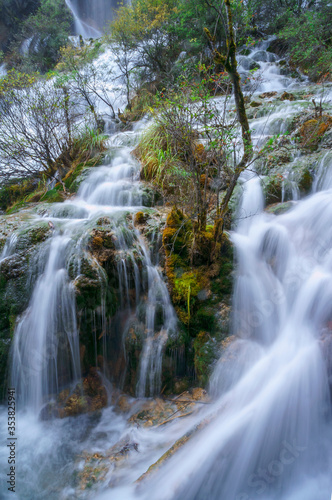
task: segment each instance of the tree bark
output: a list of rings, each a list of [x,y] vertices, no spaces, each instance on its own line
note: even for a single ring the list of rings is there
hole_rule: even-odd
[[[215,228],[215,241],[219,240],[223,231],[223,220],[228,210],[228,205],[239,177],[251,160],[253,156],[253,149],[250,129],[246,113],[244,97],[242,92],[240,75],[237,70],[236,49],[233,21],[230,0],[224,0],[227,17],[227,56],[224,56],[216,50],[214,38],[205,27],[205,32],[213,48],[214,54],[214,60],[216,64],[222,64],[229,75],[233,85],[234,96],[238,119],[240,124],[244,151],[243,155],[240,161],[235,167],[233,175],[230,181],[220,208],[219,215],[219,220],[216,221]]]

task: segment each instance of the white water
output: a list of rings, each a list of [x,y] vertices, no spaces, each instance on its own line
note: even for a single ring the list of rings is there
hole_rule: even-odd
[[[289,213],[276,217],[262,212],[264,205],[259,178],[247,171],[242,177],[244,188],[240,210],[242,218],[233,237],[237,252],[237,269],[233,306],[233,330],[237,339],[223,354],[216,366],[210,382],[210,391],[215,401],[208,410],[203,410],[185,426],[187,432],[199,422],[207,422],[203,428],[155,474],[136,487],[111,490],[100,496],[101,500],[117,499],[200,500],[330,500],[332,488],[332,458],[331,401],[327,368],[331,361],[332,288],[331,225],[332,210],[330,184],[330,159],[327,153],[322,159],[314,184],[314,191],[323,190],[301,202]],[[252,119],[251,126],[255,131],[257,145],[262,136],[286,131],[284,120],[290,106],[285,102],[268,118],[261,119],[262,127],[259,131],[258,121]],[[257,92],[283,89],[293,81],[280,79],[276,66],[266,61],[269,70],[263,74],[266,80]],[[173,444],[171,427],[163,433]],[[279,129],[276,133],[273,129],[277,117]],[[290,108],[294,114],[300,111],[298,106]],[[293,198],[297,199],[298,193],[294,186]]]
[[[66,0],[66,4],[69,9],[72,13],[74,20],[75,34],[80,35],[84,38],[98,38],[103,34],[100,30],[92,26],[80,19],[77,8],[71,0]]]
[[[329,382],[320,341],[331,337],[332,269],[331,193],[329,182],[318,181],[326,175],[322,165],[315,181],[315,194],[300,203],[290,212],[277,217],[263,213],[264,204],[259,179],[249,171],[241,178],[244,186],[240,212],[246,214],[232,237],[237,250],[237,273],[233,306],[234,314],[233,329],[237,339],[222,356],[215,368],[210,384],[213,403],[194,415],[157,429],[136,429],[108,408],[99,416],[38,423],[31,415],[18,415],[19,435],[21,450],[21,500],[49,499],[93,498],[121,500],[139,499],[180,500],[329,500],[331,493],[331,424]],[[92,218],[102,215],[113,216],[124,209],[135,212],[141,202],[139,183],[135,180],[138,166],[129,156],[130,148],[121,147],[110,164],[94,170],[82,185],[77,198],[58,207],[49,217],[63,233],[55,233],[50,247],[65,248],[69,233],[73,239],[84,234],[84,228]],[[160,389],[160,357],[165,331],[174,329],[174,315],[165,286],[139,234],[140,247],[147,271],[148,305],[146,319],[147,336],[141,362],[138,396]],[[119,485],[101,493],[76,491],[72,476],[85,464],[74,459],[84,450],[103,453],[121,437],[139,444],[139,453],[129,457],[122,471],[110,471],[108,479]],[[180,437],[206,418],[207,423],[158,473],[137,487],[131,484]],[[62,255],[57,259],[49,247],[48,262],[37,284],[30,306],[30,316],[38,318],[38,296],[45,305],[49,297],[41,292],[46,277],[59,271],[66,273]],[[44,394],[54,386],[54,356],[48,360],[48,370],[40,370],[46,378],[47,390],[43,387],[44,378],[35,380],[37,398],[31,388],[25,395],[26,401],[40,407]],[[128,307],[126,253],[131,251],[118,232],[119,246],[125,257],[119,261],[124,307]],[[163,322],[156,332],[151,326],[160,302],[164,311]],[[59,216],[64,206],[76,214],[72,219]],[[29,346],[31,328],[18,335]],[[44,308],[41,318],[45,325],[53,311]],[[276,110],[280,118],[288,112],[288,103]],[[29,364],[29,357],[23,345],[20,356]],[[270,135],[269,121],[259,135]],[[275,78],[269,86],[266,82],[264,90],[275,90]],[[70,286],[65,279],[51,289]],[[126,137],[122,134],[116,138],[119,145]],[[28,372],[36,365],[33,357]],[[5,450],[1,447],[0,456],[5,459]],[[60,470],[59,478],[54,477],[54,470]],[[250,125],[256,129],[258,124],[254,119]],[[69,364],[75,367],[75,354]],[[30,320],[34,330],[40,326]]]
[[[67,6],[73,14],[75,34],[80,35],[84,38],[98,38],[102,36],[103,30],[112,19],[114,15],[114,11],[118,6],[118,2],[115,0],[95,0],[91,1],[87,0],[65,0]]]

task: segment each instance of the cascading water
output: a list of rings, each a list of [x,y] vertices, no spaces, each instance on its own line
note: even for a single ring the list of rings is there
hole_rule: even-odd
[[[245,172],[241,179],[243,188],[237,228],[232,237],[237,253],[237,272],[233,302],[233,332],[236,339],[220,357],[210,381],[211,402],[195,413],[154,429],[136,428],[108,407],[99,414],[39,423],[30,413],[18,415],[21,474],[18,498],[26,500],[92,498],[104,500],[156,499],[161,500],[329,500],[331,493],[331,406],[328,375],[322,347],[330,341],[332,320],[331,197],[329,176],[326,167],[331,161],[325,154],[314,182],[314,194],[296,204],[292,210],[278,217],[263,212],[264,200],[259,177],[252,172]],[[142,301],[146,304],[143,315],[145,330],[136,391],[139,397],[160,391],[161,356],[166,336],[176,329],[176,318],[156,261],[149,252],[143,236],[131,227],[131,217],[145,201],[137,176],[137,165],[130,156],[130,148],[122,145],[127,134],[120,134],[113,139],[114,153],[108,165],[93,169],[83,182],[76,198],[53,207],[46,220],[52,220],[55,227],[53,236],[44,242],[35,260],[37,278],[29,307],[19,321],[15,335],[13,382],[21,393],[24,403],[38,414],[47,397],[52,397],[63,387],[74,383],[80,372],[75,308],[72,285],[80,276],[90,222],[102,217],[110,217],[116,245],[121,307],[118,323],[125,333],[127,323],[141,314]],[[104,491],[78,491],[73,478],[84,469],[84,450],[91,450],[97,457],[121,439],[125,443],[139,443],[139,453],[132,453],[122,470],[110,469]],[[262,45],[239,63],[243,73],[257,60],[266,70],[258,92],[294,87],[297,83],[281,74],[273,56]],[[266,138],[283,131],[285,114],[296,115],[300,106],[279,102],[269,114],[251,119],[255,145],[259,146]],[[137,485],[131,485],[182,436],[186,444],[167,460],[162,468]],[[15,253],[16,242],[13,237],[2,252],[1,261]],[[103,270],[95,263],[98,279],[103,282]],[[5,460],[6,448],[1,447],[0,458]],[[16,370],[19,358],[25,371]]]
[[[84,38],[99,38],[102,34],[103,28],[112,20],[114,11],[118,5],[117,0],[94,0],[93,2],[86,0],[66,0],[66,3],[73,15],[74,19],[75,34],[80,35]]]
[[[144,201],[139,182],[135,180],[137,165],[130,156],[130,149],[125,147],[119,149],[110,164],[94,169],[82,183],[76,199],[57,206],[53,211],[52,223],[57,229],[52,238],[43,244],[35,259],[39,276],[28,309],[19,320],[14,337],[12,383],[17,390],[23,407],[31,406],[37,414],[46,398],[58,394],[65,384],[77,382],[80,376],[80,359],[76,315],[74,285],[69,279],[69,267],[73,275],[79,278],[81,272],[80,264],[85,252],[86,225],[90,219],[123,211],[126,206],[129,211],[137,211]],[[121,219],[121,225],[114,227],[116,244],[120,255],[118,267],[120,292],[122,308],[130,310],[129,287],[130,281],[128,263],[134,263],[135,270],[134,275],[137,302],[139,302],[141,285],[147,290],[146,325],[147,338],[144,342],[138,386],[138,396],[143,397],[148,393],[152,395],[160,390],[162,353],[169,330],[175,331],[176,319],[166,286],[156,265],[152,264],[150,255],[140,234],[136,231],[138,258],[148,278],[141,279],[137,266],[135,257],[129,247],[126,235],[132,240],[130,229],[126,225],[125,220]],[[2,256],[3,260],[15,247],[15,237],[12,237],[5,246]],[[101,286],[103,279],[101,270],[99,270]],[[160,331],[156,333],[157,319]]]
[[[54,236],[51,241],[46,243],[47,248],[42,248],[38,255],[38,260],[43,260],[43,253],[48,253],[45,270],[38,279],[27,311],[22,315],[17,326],[14,338],[13,357],[12,382],[18,393],[22,407],[31,407],[36,413],[40,410],[45,399],[49,400],[50,395],[59,393],[64,384],[70,381],[76,383],[81,375],[78,336],[76,321],[75,296],[74,289],[68,278],[65,266],[65,257],[70,238],[66,236]]]
[[[320,192],[297,204],[293,210],[277,217],[263,212],[263,197],[259,177],[248,171],[242,175],[243,190],[237,231],[232,236],[237,252],[237,273],[233,303],[233,330],[236,339],[223,354],[216,366],[210,382],[210,391],[215,400],[208,410],[204,409],[186,425],[187,434],[193,432],[194,437],[138,488],[111,491],[100,496],[101,500],[120,498],[157,498],[161,500],[220,500],[329,500],[331,493],[331,382],[327,371],[332,319],[331,218],[331,191]],[[282,81],[277,68],[272,62],[276,58],[261,48],[252,52],[266,65],[265,79],[274,74],[272,80],[260,85],[259,92],[284,89],[286,84],[295,85],[291,79]],[[269,136],[275,133],[275,127],[285,126],[279,117],[289,105],[283,103],[268,119],[252,119],[251,126],[254,131],[254,141],[259,147],[263,135]],[[321,160],[314,184],[314,191],[330,188],[329,152]],[[250,57],[246,57],[245,65],[250,63]],[[292,196],[297,199],[297,190]],[[297,113],[293,106],[291,113]]]

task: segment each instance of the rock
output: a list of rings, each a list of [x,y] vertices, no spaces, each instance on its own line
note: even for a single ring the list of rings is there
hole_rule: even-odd
[[[149,216],[150,215],[141,211],[140,211],[135,214],[135,219],[134,217],[135,224],[140,225],[144,224],[147,220]]]
[[[60,392],[55,403],[51,403],[44,408],[40,417],[44,419],[53,417],[64,418],[70,416],[74,416],[86,413],[94,412],[103,408],[107,405],[107,395],[106,390],[98,373],[96,368],[90,368],[88,375],[77,385],[72,393],[68,388]]]
[[[269,56],[267,52],[263,50],[262,50],[255,52],[251,57],[254,61],[259,62],[268,62],[269,58]]]
[[[332,116],[327,115],[323,115],[315,119],[313,118],[306,121],[303,124],[300,128],[297,135],[301,140],[301,146],[312,151],[316,150],[326,131],[331,128],[332,124]]]
[[[261,102],[257,101],[251,101],[250,104],[250,106],[255,108],[261,106],[262,104]]]
[[[276,91],[273,91],[269,92],[265,92],[259,95],[259,98],[262,99],[269,98],[273,97],[277,95],[277,92]]]
[[[289,93],[285,91],[281,96],[280,98],[282,101],[285,100],[294,101],[295,99],[295,98],[294,94],[290,93]]]
[[[266,208],[266,212],[276,215],[280,215],[287,212],[291,209],[296,205],[296,202],[292,201],[288,201],[288,202],[281,203],[277,203],[270,205]]]
[[[252,71],[260,68],[260,65],[255,61],[251,58],[244,56],[239,56],[238,58],[238,62],[239,66],[248,71]]]
[[[282,198],[282,188],[283,176],[280,174],[273,174],[262,179],[262,187],[266,202],[266,205],[269,205],[281,202]]]

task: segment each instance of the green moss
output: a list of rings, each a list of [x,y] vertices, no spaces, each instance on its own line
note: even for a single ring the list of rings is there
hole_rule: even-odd
[[[44,201],[48,203],[53,203],[62,202],[64,201],[63,192],[63,187],[60,185],[53,188],[54,189],[48,191],[41,197],[40,201]]]
[[[215,325],[216,321],[215,316],[215,311],[212,307],[208,306],[204,307],[201,307],[196,313],[195,318],[195,322],[198,329],[206,328],[210,332],[214,330]]]
[[[202,274],[198,272],[184,272],[181,277],[175,279],[174,283],[174,287],[173,298],[175,302],[182,304],[186,304],[189,298],[190,303],[204,287],[206,284],[206,280]]]
[[[275,204],[273,203],[281,202],[282,198],[282,186],[283,178],[281,174],[272,174],[272,175],[265,177],[262,182],[263,192],[265,196],[266,201],[266,205]]]
[[[194,341],[194,351],[195,353],[194,362],[196,374],[199,382],[199,385],[204,387],[208,382],[209,377],[211,370],[213,362],[217,359],[218,355],[218,349],[216,341],[205,331],[201,331],[197,336]]]
[[[267,207],[266,211],[275,215],[280,215],[287,212],[288,211],[294,206],[294,202],[293,201],[289,201],[287,202],[274,204]]]
[[[306,168],[301,172],[301,176],[299,181],[298,186],[302,194],[308,194],[311,190],[313,179],[313,177],[311,173],[308,168]]]

